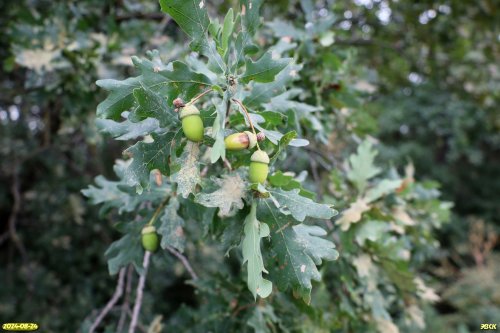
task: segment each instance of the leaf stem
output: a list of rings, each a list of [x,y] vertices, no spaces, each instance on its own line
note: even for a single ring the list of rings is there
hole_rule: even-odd
[[[186,105],[190,105],[193,104],[199,99],[203,96],[213,91],[213,90],[214,89],[210,88],[205,91],[199,94],[190,100]]]
[[[233,98],[232,101],[236,102],[243,110],[246,115],[247,118],[253,132],[256,137],[257,137],[257,134],[253,125],[252,121],[246,108],[243,104],[242,102],[237,99]],[[258,150],[261,150],[259,145],[257,141],[256,143]]]
[[[153,224],[156,220],[161,211],[166,205],[168,202],[170,198],[171,197],[167,197],[158,207],[153,215],[147,224],[147,226],[153,225]]]
[[[198,276],[197,275],[193,269],[187,258],[181,253],[174,248],[168,245],[166,249],[180,260],[184,266],[191,276],[193,280],[198,280]]]

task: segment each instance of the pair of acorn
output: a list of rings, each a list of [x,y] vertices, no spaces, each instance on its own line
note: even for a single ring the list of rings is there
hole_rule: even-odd
[[[204,130],[203,123],[201,119],[199,110],[193,105],[189,103],[185,105],[177,99],[173,104],[181,108],[180,115],[183,131],[185,135],[190,141],[199,142],[203,140]],[[257,145],[257,141],[262,141],[264,137],[263,133],[255,134],[249,131],[243,131],[245,132],[235,133],[228,136],[224,139],[226,149],[234,151],[253,148]],[[249,180],[253,183],[264,183],[267,177],[269,169],[269,157],[267,153],[258,149],[252,155],[249,170]],[[155,227],[151,225],[147,225],[142,229],[141,236],[141,240],[143,247],[146,251],[155,252],[158,248],[159,242],[159,238]]]
[[[196,106],[188,103],[184,105],[178,100],[174,101],[174,105],[181,108],[180,113],[180,117],[184,134],[190,141],[199,142],[203,140],[204,128],[202,120],[200,116],[200,112]],[[258,141],[265,139],[263,133],[255,134],[249,131],[243,131],[245,132],[235,133],[230,135],[225,138],[225,146],[227,150],[232,150],[234,151],[246,149],[251,149],[255,147]],[[249,173],[249,179],[251,183],[264,183],[267,177],[269,169],[269,157],[267,153],[259,149],[252,154]]]

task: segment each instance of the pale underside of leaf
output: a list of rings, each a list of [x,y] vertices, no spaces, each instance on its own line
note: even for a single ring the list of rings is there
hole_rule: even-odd
[[[231,213],[235,211],[243,208],[244,204],[243,199],[245,195],[245,183],[238,173],[230,175],[225,175],[220,178],[214,178],[214,184],[220,188],[212,193],[201,193],[197,196],[196,201],[206,207],[218,207],[219,211],[218,215],[221,217],[231,216]]]
[[[171,178],[173,182],[177,183],[177,191],[182,197],[187,198],[190,193],[195,193],[196,185],[200,183],[201,180],[199,166],[199,157],[200,149],[199,144],[188,140],[181,157],[175,162],[181,166],[179,171],[173,174]]]
[[[247,263],[248,277],[247,283],[250,291],[251,291],[255,299],[257,295],[263,298],[269,296],[272,290],[272,285],[271,281],[267,280],[262,277],[262,274],[268,272],[265,268],[260,247],[261,238],[268,237],[270,233],[270,230],[267,224],[258,221],[256,215],[256,203],[253,203],[250,212],[247,216],[244,223],[244,237],[242,242],[243,264]]]
[[[185,241],[184,231],[183,229],[184,223],[184,219],[178,215],[178,211],[180,206],[179,201],[175,197],[171,197],[169,202],[160,220],[162,225],[157,229],[159,234],[161,235],[161,246],[164,250],[167,246],[171,246],[182,252],[184,251]]]

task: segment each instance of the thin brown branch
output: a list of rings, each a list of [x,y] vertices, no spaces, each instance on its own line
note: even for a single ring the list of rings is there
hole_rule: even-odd
[[[127,316],[127,312],[130,308],[130,296],[132,289],[134,267],[130,264],[127,270],[126,283],[125,290],[125,294],[123,303],[121,307],[121,312],[116,331],[119,332],[123,332],[124,324],[125,326],[125,321]]]
[[[210,88],[205,91],[192,98],[187,104],[193,104],[199,99],[203,96],[213,91],[213,90],[214,89]]]
[[[228,160],[226,159],[228,158],[224,158],[223,161],[224,164],[229,171],[232,171],[232,166]]]
[[[317,190],[318,194],[318,200],[322,201],[323,193],[323,189],[321,185],[321,179],[318,170],[318,164],[315,158],[309,154],[310,158],[310,162],[313,178],[316,185]]]
[[[200,173],[200,177],[202,177],[202,178],[206,176],[209,170],[208,166],[205,166]]]
[[[257,303],[250,303],[241,306],[236,309],[235,310],[232,315],[234,317],[236,317],[238,313],[245,309],[253,307],[257,305]]]
[[[139,322],[141,321],[138,321],[137,326],[137,328],[141,331],[145,333],[147,332],[147,328],[141,323]],[[129,307],[127,310],[128,317],[132,317],[132,311]]]
[[[146,278],[148,270],[151,253],[150,251],[146,251],[144,256],[143,263],[143,274],[140,276],[136,291],[136,298],[133,310],[132,317],[129,329],[129,333],[134,333],[137,326],[138,320],[139,315],[142,304],[143,292]]]
[[[16,246],[25,262],[27,259],[27,254],[24,245],[18,235],[16,228],[17,216],[20,210],[21,206],[21,202],[20,185],[19,178],[17,170],[13,173],[13,181],[12,185],[11,190],[14,200],[12,208],[11,213],[8,220],[9,236]]]
[[[199,278],[190,264],[187,258],[182,254],[172,247],[171,246],[167,246],[167,250],[179,259],[191,276],[193,280],[197,280]]]
[[[160,36],[163,34],[166,27],[170,21],[170,17],[168,15],[164,15],[164,17],[161,21],[156,29],[156,36]]]
[[[96,319],[90,328],[89,333],[93,333],[105,317],[114,306],[119,299],[122,295],[123,293],[123,289],[125,272],[125,268],[121,268],[123,269],[120,269],[119,274],[117,286],[113,295],[106,305],[97,317]]]
[[[231,103],[229,99],[228,98],[226,105],[226,126],[229,122],[229,115],[231,108]]]

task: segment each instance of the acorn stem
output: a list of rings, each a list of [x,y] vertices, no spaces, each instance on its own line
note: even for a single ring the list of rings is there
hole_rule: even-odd
[[[168,202],[170,198],[171,197],[167,197],[158,207],[152,217],[149,221],[146,226],[148,226],[153,225],[153,224],[163,208],[165,207]]]
[[[232,100],[235,102],[242,108],[246,115],[249,123],[253,132],[257,138],[257,134],[254,127],[248,112],[246,108],[243,104],[242,102],[237,99],[233,98]],[[257,149],[260,150],[261,150],[259,145],[257,141]]]
[[[194,102],[195,102],[200,98],[206,94],[209,94],[207,93],[214,91],[212,90],[214,89],[210,88],[205,91],[192,98],[187,104],[187,105],[194,104]]]

